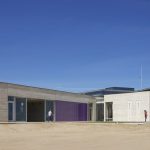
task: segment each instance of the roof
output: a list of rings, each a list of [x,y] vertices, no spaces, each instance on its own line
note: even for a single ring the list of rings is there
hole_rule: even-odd
[[[84,93],[87,95],[91,95],[96,97],[97,96],[102,96],[112,94],[128,93],[134,92],[134,88],[122,87],[111,87],[103,89],[102,89],[91,91]]]
[[[63,94],[70,94],[83,97],[91,97],[92,99],[92,96],[83,94],[81,93],[76,93],[64,91],[56,90],[45,88],[43,88],[31,86],[24,85],[12,83],[2,82],[0,82],[0,85],[4,85],[8,88],[28,88],[34,90],[39,90],[43,92],[47,92],[47,93],[51,92]]]
[[[143,89],[142,91],[150,91],[150,88],[145,88],[147,89]]]

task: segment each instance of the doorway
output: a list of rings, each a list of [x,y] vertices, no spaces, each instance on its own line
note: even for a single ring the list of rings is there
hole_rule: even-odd
[[[92,103],[89,103],[88,108],[88,121],[92,121],[92,117],[93,105]]]
[[[45,120],[45,114],[44,116],[45,112],[45,108],[44,110],[45,105],[45,101],[43,100],[29,100],[28,98],[27,103],[27,122],[44,122]]]
[[[104,103],[98,103],[100,104],[96,104],[96,120],[99,121],[104,121]]]
[[[113,121],[113,102],[106,102],[106,121]]]

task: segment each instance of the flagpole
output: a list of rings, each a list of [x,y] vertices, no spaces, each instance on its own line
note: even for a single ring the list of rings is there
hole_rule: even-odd
[[[143,89],[143,68],[141,64],[141,89]]]

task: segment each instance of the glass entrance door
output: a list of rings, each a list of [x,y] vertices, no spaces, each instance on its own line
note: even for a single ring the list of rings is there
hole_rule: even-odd
[[[16,121],[26,121],[26,99],[24,98],[16,98]]]

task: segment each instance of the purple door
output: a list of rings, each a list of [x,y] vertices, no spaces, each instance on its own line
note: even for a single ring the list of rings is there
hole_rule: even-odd
[[[83,103],[70,102],[64,101],[56,101],[56,121],[87,121],[87,104]]]

